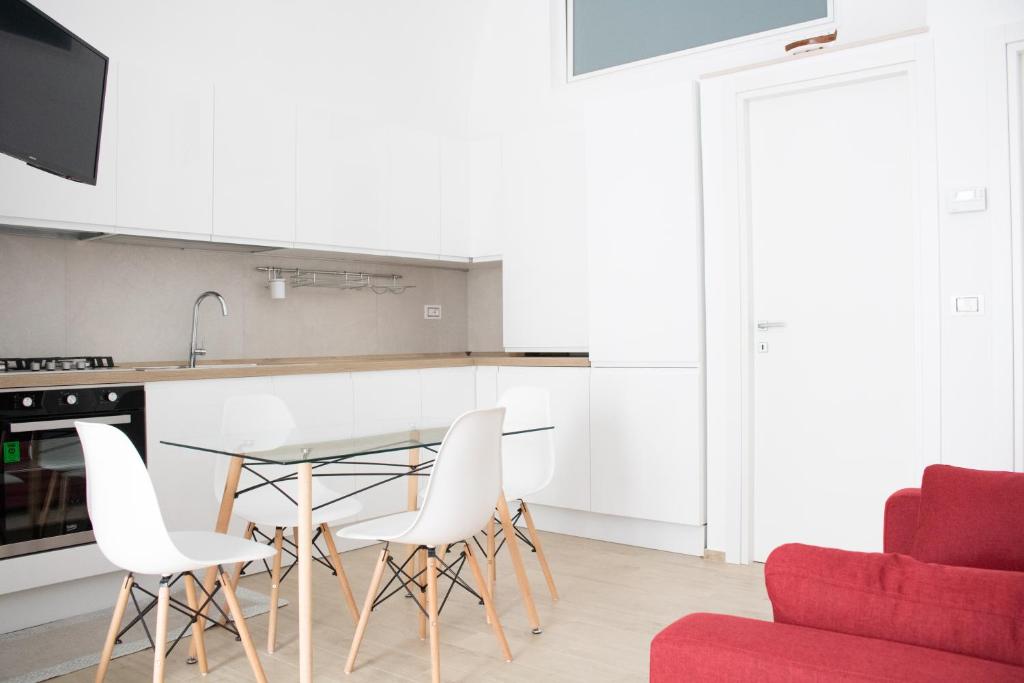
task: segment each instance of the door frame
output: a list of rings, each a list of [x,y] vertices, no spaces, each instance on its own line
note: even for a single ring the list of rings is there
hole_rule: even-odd
[[[1024,21],[993,28],[988,34],[989,54],[988,70],[991,118],[989,128],[991,192],[991,225],[995,228],[1008,225],[1010,230],[1011,272],[1010,292],[1012,311],[1012,344],[1013,368],[1012,415],[1014,472],[1024,471],[1024,328],[1024,91],[1022,87],[1021,60],[1024,56]]]
[[[916,137],[914,141],[917,262],[918,334],[918,458],[922,464],[940,460],[940,301],[934,77],[930,36],[922,34],[811,57],[701,81],[702,154],[703,158],[707,353],[707,395],[708,547],[725,551],[728,562],[750,563],[753,554],[754,358],[751,233],[748,184],[749,156],[746,120],[751,100],[854,82],[858,80],[904,76],[910,80]]]

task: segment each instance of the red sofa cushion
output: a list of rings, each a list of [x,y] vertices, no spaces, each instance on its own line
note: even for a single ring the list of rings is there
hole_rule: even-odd
[[[906,681],[911,683],[941,681],[998,683],[1024,680],[1024,669],[987,660],[893,642],[730,616],[698,613],[689,615],[667,627],[654,638],[650,652],[650,682],[657,683],[684,681],[756,681],[770,683],[818,681]]]
[[[905,555],[851,552],[789,543],[774,550],[765,565],[765,580],[777,622],[905,643],[1018,665],[1024,665],[1024,573],[927,564]]]
[[[921,492],[919,488],[909,488],[896,491],[887,499],[884,510],[884,531],[883,552],[890,553],[912,554],[918,522]]]
[[[922,480],[920,512],[912,555],[922,561],[942,564],[1019,571],[1024,571],[1024,474],[1018,473],[973,470],[943,465],[933,465],[926,468]]]

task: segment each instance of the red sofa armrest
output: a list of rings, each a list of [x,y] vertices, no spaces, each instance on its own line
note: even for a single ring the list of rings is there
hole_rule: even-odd
[[[859,553],[789,543],[774,550],[765,564],[765,579],[776,622],[904,643],[1002,662],[1018,666],[1024,665],[1024,573],[924,563],[902,554]]]
[[[883,551],[889,553],[912,554],[918,522],[921,498],[921,488],[907,488],[894,492],[886,501],[884,513],[884,534]]]

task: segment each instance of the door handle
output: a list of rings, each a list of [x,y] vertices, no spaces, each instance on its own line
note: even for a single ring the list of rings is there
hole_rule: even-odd
[[[767,330],[773,328],[782,328],[786,326],[786,322],[776,321],[763,321],[763,320],[756,323],[758,330]]]

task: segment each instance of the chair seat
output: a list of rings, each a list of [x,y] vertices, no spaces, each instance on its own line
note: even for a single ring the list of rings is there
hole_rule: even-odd
[[[233,512],[235,516],[262,527],[296,527],[298,507],[277,491],[270,491],[274,495],[258,497],[243,495],[236,500]],[[323,524],[332,524],[356,516],[362,509],[361,502],[351,498],[338,501],[320,508],[315,507],[331,497],[315,497],[312,515],[313,526],[317,527]],[[333,498],[340,494],[331,494]]]
[[[386,541],[398,539],[408,531],[413,524],[418,514],[415,510],[386,516],[362,522],[342,528],[336,533],[339,537],[357,540]]]
[[[225,565],[270,559],[275,552],[273,547],[237,537],[214,532],[200,531],[169,532],[172,543],[186,559],[179,562],[168,562],[179,566],[162,567],[162,573],[169,574],[205,568],[217,565]]]

